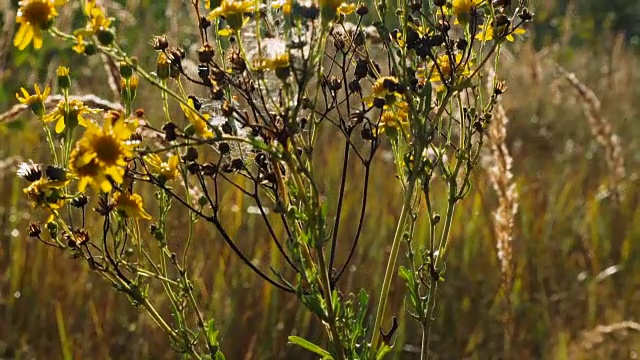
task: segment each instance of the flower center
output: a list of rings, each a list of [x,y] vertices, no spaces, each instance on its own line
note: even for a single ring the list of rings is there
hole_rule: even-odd
[[[51,3],[47,0],[31,0],[20,9],[20,13],[18,15],[23,17],[27,22],[33,25],[38,27],[43,28],[47,25],[50,20],[50,18],[53,14],[53,8]]]
[[[93,145],[97,156],[97,159],[107,165],[116,165],[122,154],[120,143],[112,136],[105,135],[103,136],[96,137],[95,141]]]

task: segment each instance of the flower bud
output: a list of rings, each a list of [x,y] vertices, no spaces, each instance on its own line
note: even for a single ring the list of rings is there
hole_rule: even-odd
[[[166,53],[160,52],[158,56],[156,64],[156,70],[157,76],[161,79],[165,80],[169,78],[170,74],[170,64],[169,60],[165,54]]]
[[[119,64],[120,75],[124,78],[126,79],[130,78],[133,74],[133,69],[127,62],[123,61],[122,60]]]
[[[57,75],[58,84],[62,90],[68,90],[70,87],[71,82],[69,74],[69,68],[64,66],[59,66],[56,71]]]

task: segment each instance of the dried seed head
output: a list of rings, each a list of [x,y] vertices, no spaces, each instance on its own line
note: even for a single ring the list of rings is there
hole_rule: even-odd
[[[77,208],[82,208],[87,205],[88,201],[88,197],[84,194],[79,194],[79,195],[72,199],[71,201],[71,205]]]
[[[507,84],[503,81],[498,81],[494,86],[494,94],[497,96],[501,95],[509,88],[505,85]]]
[[[186,151],[186,153],[182,156],[182,160],[186,162],[191,162],[196,161],[199,155],[197,150],[195,147],[189,146]]]
[[[224,154],[228,154],[230,151],[230,146],[229,144],[225,142],[221,142],[220,144],[219,142],[218,148],[219,152],[224,155]]]
[[[195,162],[192,162],[187,165],[187,169],[189,172],[190,173],[195,175],[199,173],[200,171],[200,166],[199,164]]]
[[[107,216],[114,210],[115,206],[115,204],[111,199],[106,193],[102,193],[99,198],[97,206],[94,209],[97,213],[103,216]]]
[[[36,238],[40,236],[42,231],[41,227],[37,223],[31,222],[28,227],[27,229],[27,233],[29,237],[33,237]]]
[[[212,163],[208,162],[210,163],[206,163],[201,166],[201,171],[203,175],[208,176],[213,176],[217,174],[218,168],[216,164]]]
[[[165,140],[167,141],[171,141],[176,140],[177,136],[175,131],[177,127],[173,122],[166,122],[162,127],[163,132],[164,130]]]
[[[23,162],[18,166],[17,175],[19,177],[30,182],[34,182],[38,180],[42,177],[42,167],[40,164],[36,164],[31,160],[28,162]]]
[[[169,46],[168,37],[164,34],[158,36],[154,36],[151,42],[152,45],[156,51],[161,51],[166,50]]]
[[[214,49],[209,43],[205,43],[201,48],[197,50],[198,59],[200,63],[208,63],[213,60],[215,53]]]
[[[81,246],[89,242],[90,240],[90,236],[87,230],[85,229],[76,229],[78,230],[74,230],[74,234],[75,242],[77,246]]]
[[[367,5],[363,3],[361,3],[358,7],[356,11],[356,13],[357,15],[362,17],[368,14],[369,13],[369,9]]]

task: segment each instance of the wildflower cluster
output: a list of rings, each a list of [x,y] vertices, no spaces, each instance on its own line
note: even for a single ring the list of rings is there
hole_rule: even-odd
[[[56,27],[56,1],[21,0],[15,45],[23,50],[32,40],[39,49],[44,31],[65,41],[77,53],[87,57],[99,52],[119,67],[120,107],[93,109],[72,95],[71,71],[61,66],[57,73],[62,100],[53,107],[46,105],[51,89],[35,87],[35,95],[23,89],[17,98],[41,120],[52,155],[52,165],[29,163],[22,166],[19,175],[28,182],[25,193],[34,206],[48,212],[48,237],[33,224],[29,232],[45,243],[74,253],[138,306],[142,306],[166,333],[175,349],[194,358],[222,358],[213,321],[207,320],[196,300],[188,273],[188,247],[172,248],[170,244],[195,242],[191,232],[169,239],[169,211],[173,206],[188,212],[191,226],[197,219],[207,224],[255,274],[280,290],[293,294],[326,325],[329,342],[324,348],[293,336],[289,340],[328,359],[379,359],[391,350],[395,328],[383,332],[387,298],[402,239],[407,239],[410,268],[400,271],[409,288],[411,314],[427,332],[433,313],[437,284],[441,281],[455,205],[470,189],[470,172],[477,162],[494,105],[505,89],[501,84],[487,98],[479,88],[482,68],[497,61],[502,44],[523,33],[523,24],[533,18],[523,2],[513,11],[509,1],[464,0],[402,1],[393,9],[384,1],[376,4],[376,14],[363,3],[322,0],[316,3],[285,0],[264,3],[246,0],[192,1],[194,40],[193,54],[164,34],[149,39],[156,63],[152,70],[146,70],[118,44],[113,20],[96,0],[82,1],[85,24],[66,32]],[[343,295],[338,283],[354,257],[364,226],[372,165],[380,151],[391,151],[404,200],[397,226],[374,318],[368,319],[369,293]],[[228,209],[221,193],[235,190],[251,201],[253,210],[264,224],[285,265],[278,268],[258,265],[239,248],[224,214]],[[322,189],[323,171],[314,160],[320,151],[319,138],[327,133],[337,142],[343,166],[336,198],[329,199]],[[340,237],[345,197],[360,197],[361,211],[349,237]],[[157,91],[163,114],[148,115],[138,104],[137,95],[142,83]],[[150,284],[157,281],[170,300],[172,318],[163,318],[157,310]],[[431,235],[418,252],[411,230],[418,220],[431,223]],[[433,201],[433,186],[444,186],[448,196],[443,222]],[[335,251],[343,241],[351,250],[340,263]],[[347,183],[361,183],[360,194],[346,193]],[[87,217],[101,218],[101,227],[89,227]],[[364,179],[353,177],[352,167],[363,169]],[[418,209],[425,204],[428,211],[424,220]],[[93,198],[94,212],[85,211]],[[150,232],[139,230],[147,222]]]

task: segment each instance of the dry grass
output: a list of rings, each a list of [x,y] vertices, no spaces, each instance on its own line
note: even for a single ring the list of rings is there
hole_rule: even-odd
[[[512,169],[513,159],[506,144],[507,136],[507,128],[509,121],[504,108],[498,97],[487,134],[489,141],[490,160],[486,167],[487,174],[498,199],[498,206],[494,213],[494,231],[496,242],[497,257],[499,262],[502,276],[501,293],[505,303],[503,324],[504,328],[504,358],[510,358],[513,329],[513,313],[511,296],[513,284],[513,237],[515,217],[518,210],[518,192]],[[495,72],[489,71],[488,92],[493,93],[498,81]]]

